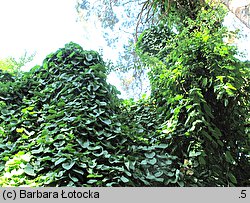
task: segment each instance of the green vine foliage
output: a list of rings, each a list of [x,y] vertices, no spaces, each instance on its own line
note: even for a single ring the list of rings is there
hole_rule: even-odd
[[[215,9],[202,8],[195,13],[195,19],[190,17],[183,18],[184,23],[170,25],[164,20],[141,35],[136,48],[145,65],[150,68],[149,76],[151,84],[152,93],[149,98],[143,97],[138,101],[118,99],[116,88],[106,82],[106,66],[99,54],[93,51],[85,51],[77,44],[71,42],[45,58],[42,65],[34,67],[31,71],[18,75],[11,75],[1,70],[0,75],[0,186],[173,186],[250,186],[249,142],[250,100],[250,69],[249,62],[243,62],[234,57],[237,53],[236,48],[225,43],[224,39],[230,34],[222,25],[224,10],[219,7]]]
[[[157,107],[164,113],[165,121],[162,131],[165,135],[164,139],[168,139],[170,144],[169,148],[170,154],[178,156],[183,162],[182,172],[185,176],[184,179],[185,185],[192,186],[202,185],[209,186],[224,186],[249,185],[250,168],[249,159],[249,132],[246,127],[249,117],[249,103],[250,97],[249,92],[250,68],[248,63],[239,61],[235,56],[237,53],[236,48],[227,44],[222,40],[230,34],[221,24],[225,11],[219,7],[216,9],[204,9],[198,14],[196,19],[186,18],[186,23],[189,26],[183,27],[182,31],[174,34],[169,32],[167,28],[159,33],[154,31],[159,29],[159,25],[145,32],[141,37],[137,45],[137,50],[148,66],[151,66],[150,78],[152,90],[152,98],[155,99]]]
[[[117,97],[117,90],[106,82],[106,70],[103,62],[98,53],[91,51],[84,51],[78,44],[70,43],[63,48],[47,56],[41,67],[35,67],[29,72],[9,84],[8,90],[1,88],[0,113],[0,144],[0,186],[7,186],[139,186],[158,186],[165,185],[174,186],[183,184],[176,156],[172,156],[164,151],[169,145],[151,141],[150,133],[154,133],[154,125],[156,121],[149,119],[146,115],[155,115],[154,106],[150,107],[136,103],[134,108],[132,103],[126,102],[121,106],[121,102]],[[128,116],[141,112],[141,108],[145,114],[142,120],[138,117],[131,117],[132,124],[128,122]],[[144,138],[144,131],[147,132],[147,138]]]

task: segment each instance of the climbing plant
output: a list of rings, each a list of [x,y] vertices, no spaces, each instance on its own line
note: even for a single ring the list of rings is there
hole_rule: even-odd
[[[152,96],[156,101],[158,107],[164,112],[165,120],[162,132],[166,133],[165,139],[170,139],[172,144],[169,150],[183,160],[184,168],[183,170],[187,177],[187,185],[196,185],[218,186],[227,185],[245,185],[249,184],[249,136],[246,130],[247,120],[249,117],[249,86],[250,72],[249,65],[238,60],[235,56],[237,52],[235,48],[226,44],[222,39],[230,33],[220,24],[223,17],[224,10],[218,6],[217,10],[213,9],[203,9],[198,14],[195,20],[191,18],[186,18],[185,26],[181,32],[174,33],[167,29],[162,29],[162,24],[145,32],[138,43],[138,51],[146,63],[152,67],[149,75],[152,89]],[[159,35],[155,30],[160,29]],[[155,43],[151,43],[153,39]]]
[[[19,186],[23,185],[36,186],[140,186],[183,185],[178,167],[177,157],[167,154],[164,149],[169,145],[150,140],[150,134],[154,135],[153,120],[150,124],[148,119],[141,123],[141,128],[127,122],[127,116],[132,112],[129,103],[122,105],[117,96],[117,90],[106,82],[105,66],[98,53],[91,51],[84,51],[78,44],[71,43],[46,57],[42,66],[35,67],[30,71],[10,84],[7,90],[1,89],[0,124],[1,141],[0,150],[0,176],[0,186]],[[148,133],[148,140],[143,138],[142,131],[152,128]],[[150,108],[145,108],[145,116],[150,112]],[[138,123],[140,118],[130,118]]]
[[[249,136],[250,102],[250,71],[249,62],[243,62],[236,58],[238,53],[236,47],[227,44],[225,38],[229,38],[236,33],[231,33],[221,24],[226,13],[224,9],[216,4],[216,7],[203,1],[196,1],[198,6],[193,13],[181,14],[179,9],[186,1],[168,1],[172,7],[162,7],[162,1],[145,1],[144,11],[150,16],[152,11],[159,16],[159,23],[146,30],[139,38],[136,49],[143,65],[149,69],[149,78],[152,91],[150,97],[143,96],[139,101],[118,99],[119,92],[106,81],[107,67],[100,55],[96,52],[83,50],[81,46],[71,42],[46,57],[41,66],[36,66],[28,72],[17,75],[8,73],[4,68],[0,75],[0,186],[171,186],[250,186]],[[194,3],[189,3],[187,9],[193,7]],[[165,18],[164,8],[167,12],[169,18]],[[177,18],[172,23],[168,22],[173,18]]]

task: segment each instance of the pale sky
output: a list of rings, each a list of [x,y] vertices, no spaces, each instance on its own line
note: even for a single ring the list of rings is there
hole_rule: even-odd
[[[37,53],[35,58],[33,64],[41,64],[46,55],[57,50],[59,48],[64,47],[65,44],[71,41],[78,43],[84,48],[89,49],[93,47],[93,42],[87,41],[86,33],[82,25],[76,22],[77,16],[75,5],[76,0],[0,0],[0,58],[9,57],[7,56],[19,57],[26,51],[31,54],[35,52]],[[98,44],[98,37],[94,42]]]
[[[96,29],[95,25],[85,25],[76,22],[77,16],[75,6],[76,0],[0,0],[0,58],[2,58],[10,56],[17,57],[23,54],[25,50],[29,53],[38,52],[34,62],[41,63],[41,61],[45,56],[61,47],[66,43],[73,41],[80,44],[85,49],[93,49],[98,50],[98,48],[105,46],[105,43]],[[249,29],[244,32],[247,36],[247,40],[239,46],[243,49],[249,47]],[[232,24],[229,21],[227,25]]]
[[[244,52],[245,56],[246,57],[242,59],[245,60],[250,60],[250,29],[248,28],[237,18],[235,16],[233,13],[229,12],[225,19],[224,24],[228,29],[234,31],[237,29],[241,30],[240,31],[240,38],[236,40],[237,48],[238,46],[239,51]]]
[[[36,65],[41,65],[43,60],[48,54],[57,50],[62,47],[67,43],[71,41],[75,42],[81,45],[84,49],[88,50],[92,49],[97,51],[101,48],[106,46],[104,53],[104,58],[110,58],[114,57],[114,51],[107,47],[101,33],[97,31],[96,27],[100,26],[93,23],[84,22],[78,23],[76,22],[77,16],[76,7],[76,0],[0,0],[0,58],[13,57],[17,59],[27,51],[28,55],[36,52],[35,60],[25,65],[24,70],[28,70]],[[111,74],[108,78],[110,83],[117,86],[118,89],[124,94],[124,93],[120,87],[120,82],[118,78],[115,74]]]
[[[97,19],[95,23],[91,22],[85,22],[77,23],[76,0],[0,0],[0,59],[10,56],[18,59],[22,55],[27,51],[29,55],[36,52],[36,56],[32,62],[26,65],[25,70],[28,70],[35,65],[41,65],[43,60],[49,53],[53,52],[62,47],[67,43],[71,41],[75,42],[81,45],[84,49],[88,50],[92,49],[98,51],[99,48],[105,48],[103,51],[104,59],[111,59],[117,57],[116,51],[107,46],[105,40],[102,38]],[[248,49],[248,53],[247,57],[250,61],[250,30],[241,25],[240,29],[244,30],[245,39],[238,43],[241,50]],[[114,73],[109,76],[109,82],[117,86],[118,89],[122,92],[119,84],[120,82]],[[232,23],[230,16],[226,23],[229,26],[233,25],[240,26],[237,21]]]

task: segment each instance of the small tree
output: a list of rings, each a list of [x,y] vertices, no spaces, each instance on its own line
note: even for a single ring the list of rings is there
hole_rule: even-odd
[[[0,70],[7,72],[13,75],[14,75],[18,74],[22,72],[21,69],[24,66],[28,63],[32,61],[34,59],[35,53],[34,53],[30,55],[25,51],[25,53],[18,59],[13,58],[15,57],[11,57],[5,58],[0,60]]]

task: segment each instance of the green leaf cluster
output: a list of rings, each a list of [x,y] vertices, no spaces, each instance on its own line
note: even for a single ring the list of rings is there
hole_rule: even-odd
[[[175,25],[178,31],[170,32],[165,21],[158,25],[144,32],[137,45],[137,51],[146,64],[152,69],[149,73],[152,91],[151,99],[155,101],[156,107],[161,110],[162,123],[162,140],[168,139],[170,154],[176,156],[182,161],[183,165],[180,170],[184,175],[183,182],[189,186],[224,186],[249,185],[250,168],[249,151],[249,131],[247,127],[249,120],[249,103],[250,97],[249,93],[250,71],[249,63],[240,61],[236,58],[237,52],[236,48],[225,43],[224,38],[231,34],[221,25],[225,11],[219,7],[215,9],[203,9],[197,14],[195,19],[185,18],[184,26]]]
[[[79,45],[72,42],[46,57],[41,66],[34,67],[31,71],[15,77],[0,71],[0,186],[164,186],[248,186],[250,182],[249,142],[250,100],[250,70],[249,63],[238,60],[235,56],[237,52],[236,48],[225,43],[223,39],[228,36],[228,32],[222,25],[224,10],[219,7],[215,10],[203,7],[194,16],[183,18],[183,23],[170,25],[163,19],[161,23],[144,32],[139,39],[136,49],[145,65],[150,68],[149,75],[152,92],[151,96],[138,101],[118,99],[116,88],[106,82],[106,69],[105,64],[97,52],[84,50]]]
[[[106,82],[106,69],[102,60],[98,53],[91,51],[85,51],[78,45],[71,42],[64,47],[46,57],[41,66],[34,67],[31,71],[17,78],[9,84],[8,89],[0,89],[0,139],[1,143],[0,148],[0,186],[19,186],[23,185],[34,186],[144,186],[177,185],[181,175],[175,163],[177,157],[171,155],[165,151],[168,145],[158,142],[148,135],[155,134],[154,124],[158,121],[148,118],[148,114],[155,117],[156,113],[150,111],[156,107],[144,105],[144,101],[134,107],[128,102],[121,102],[117,97],[117,90]],[[130,124],[127,116],[133,112],[135,117],[129,119],[135,123]],[[145,115],[140,116],[142,108]],[[147,137],[143,138],[145,130]],[[0,83],[2,88],[5,83]],[[138,122],[142,124],[137,126]]]

